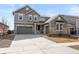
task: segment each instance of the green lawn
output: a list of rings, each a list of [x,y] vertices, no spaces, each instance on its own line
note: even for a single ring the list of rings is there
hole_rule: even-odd
[[[49,40],[54,41],[58,43],[62,43],[73,42],[79,41],[79,39],[77,38],[68,38],[56,37],[48,37]]]

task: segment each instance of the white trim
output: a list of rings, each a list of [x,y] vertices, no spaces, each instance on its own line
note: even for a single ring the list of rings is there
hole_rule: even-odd
[[[33,25],[16,25],[16,28],[18,26],[22,26],[33,27]]]
[[[33,24],[33,22],[14,22],[16,23],[27,24]]]

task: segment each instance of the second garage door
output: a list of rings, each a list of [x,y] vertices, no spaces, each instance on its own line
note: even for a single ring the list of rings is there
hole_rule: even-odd
[[[32,34],[33,32],[32,27],[28,27],[22,26],[18,26],[17,29],[17,34]]]

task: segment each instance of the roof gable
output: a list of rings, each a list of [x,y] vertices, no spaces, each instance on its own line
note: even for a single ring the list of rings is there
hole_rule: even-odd
[[[70,24],[76,25],[76,20],[79,19],[79,17],[75,16],[73,16],[63,15],[60,17],[62,17]]]
[[[49,18],[45,23],[48,23],[54,21],[65,21],[66,22],[66,20],[64,20],[59,14],[58,16],[54,16]]]
[[[25,6],[13,12],[14,13],[12,14],[17,13],[29,14],[31,13],[39,15],[37,12],[30,7],[29,6]]]
[[[79,19],[79,17],[75,16],[62,15],[60,15],[52,17],[45,22],[46,23],[52,22],[53,21],[57,21],[55,20],[60,21],[61,20],[73,25],[76,25],[76,20]],[[63,18],[59,20],[58,17]]]
[[[53,21],[59,21],[68,22],[62,17],[60,16],[62,15],[58,15]]]

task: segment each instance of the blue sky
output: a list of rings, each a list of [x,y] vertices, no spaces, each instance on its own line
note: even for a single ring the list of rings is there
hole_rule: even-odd
[[[31,4],[28,6],[30,6],[40,14],[40,15],[45,16],[54,16],[59,14],[68,15],[79,16],[79,5],[77,4]],[[8,25],[9,25],[11,30],[14,29],[14,21],[13,17],[12,12],[28,4],[0,4],[0,20],[1,22],[3,17],[6,21],[7,20]]]

